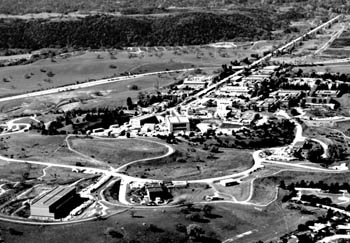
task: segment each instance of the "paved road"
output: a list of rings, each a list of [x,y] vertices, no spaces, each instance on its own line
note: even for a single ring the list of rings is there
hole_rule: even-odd
[[[191,71],[195,70],[195,68],[191,68],[189,69],[182,69],[165,71],[153,72],[141,74],[127,76],[123,76],[98,80],[84,83],[71,85],[50,89],[18,95],[8,97],[0,98],[0,102],[10,101],[13,100],[32,97],[45,95],[58,93],[62,92],[75,90],[84,88],[91,87],[104,84],[111,83],[119,82],[132,79],[148,76],[162,74],[171,73],[182,72]]]

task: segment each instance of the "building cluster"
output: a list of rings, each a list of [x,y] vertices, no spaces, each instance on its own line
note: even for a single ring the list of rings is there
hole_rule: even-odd
[[[179,181],[164,181],[144,182],[140,182],[134,181],[129,183],[129,188],[130,190],[128,194],[129,196],[129,200],[132,204],[149,205],[160,205],[168,203],[171,198],[172,198],[171,191],[176,188],[183,188],[188,186],[187,182]]]

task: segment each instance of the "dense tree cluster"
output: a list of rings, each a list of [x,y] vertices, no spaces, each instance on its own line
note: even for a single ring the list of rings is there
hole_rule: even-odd
[[[246,129],[239,133],[237,132],[233,134],[235,138],[232,144],[233,147],[242,148],[257,148],[272,147],[279,146],[291,143],[294,137],[294,132],[295,124],[288,120],[283,119],[281,120],[272,120],[259,126],[254,126],[250,129]]]
[[[60,21],[54,21],[39,19],[26,20],[16,19],[4,19],[0,20],[0,48],[6,49],[11,48],[37,49],[51,47],[78,47],[91,48],[133,46],[181,45],[202,44],[224,40],[241,39],[252,39],[269,38],[271,35],[271,31],[278,27],[278,23],[274,22],[269,18],[264,15],[254,14],[254,17],[243,14],[224,14],[202,13],[183,13],[185,14],[172,15],[161,17],[121,17],[101,15],[89,16],[80,20]]]

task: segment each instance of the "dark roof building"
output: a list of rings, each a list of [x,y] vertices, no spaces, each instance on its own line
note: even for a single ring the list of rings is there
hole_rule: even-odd
[[[76,193],[76,189],[73,187],[67,187],[59,186],[54,188],[50,191],[34,199],[31,204],[30,209],[31,213],[31,217],[37,217],[51,219],[56,219],[61,218],[66,216],[72,208],[71,206],[78,197]]]

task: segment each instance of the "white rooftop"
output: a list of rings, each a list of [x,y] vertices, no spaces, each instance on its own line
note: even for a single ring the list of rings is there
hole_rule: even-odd
[[[168,118],[169,122],[172,123],[188,123],[189,121],[190,120],[186,117],[184,116],[171,116],[169,117]]]

